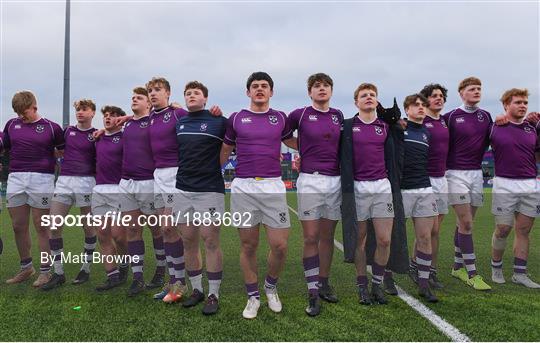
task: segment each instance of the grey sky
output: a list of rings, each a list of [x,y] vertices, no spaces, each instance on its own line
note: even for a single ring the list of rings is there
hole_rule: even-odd
[[[539,110],[539,2],[476,3],[456,2],[423,3],[419,2],[305,2],[226,2],[82,2],[72,1],[71,101],[84,97],[93,98],[99,107],[108,104],[118,105],[128,112],[131,89],[157,75],[166,77],[172,84],[172,98],[183,102],[182,93],[185,82],[196,79],[205,83],[210,89],[210,103],[220,105],[226,114],[248,106],[248,99],[245,95],[245,80],[252,71],[268,71],[275,81],[275,92],[271,107],[287,111],[309,104],[305,83],[307,77],[314,72],[327,72],[335,81],[332,106],[341,108],[348,118],[356,112],[352,99],[353,90],[360,82],[373,82],[378,86],[381,102],[388,106],[395,95],[401,105],[403,97],[419,90],[427,83],[440,82],[450,90],[446,109],[460,105],[456,84],[466,76],[475,75],[482,79],[484,91],[481,106],[493,113],[500,113],[502,108],[498,100],[503,91],[512,87],[527,87],[531,92],[530,109]],[[37,94],[41,114],[61,124],[62,105],[64,2],[26,1],[2,1],[1,74],[1,126],[12,116],[11,97],[16,90],[29,89]],[[94,126],[102,127],[98,112]]]

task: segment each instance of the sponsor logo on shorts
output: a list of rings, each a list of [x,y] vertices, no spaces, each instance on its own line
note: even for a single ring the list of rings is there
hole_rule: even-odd
[[[270,124],[275,125],[279,124],[278,123],[278,119],[277,116],[273,115],[268,116]]]
[[[252,123],[252,121],[251,117],[245,117],[247,118],[242,118],[241,121],[242,124],[247,124]]]
[[[462,195],[458,198],[461,200],[465,200],[466,198],[466,196],[464,195]]]
[[[387,207],[386,209],[388,213],[392,213],[393,211],[393,204],[391,203],[387,203],[387,205],[386,203]]]
[[[286,221],[286,212],[281,212],[279,213],[280,221],[281,223],[285,223]]]
[[[497,207],[496,210],[498,212],[502,212],[503,211],[501,207]]]
[[[332,117],[332,123],[336,125],[340,124],[339,123],[339,117],[337,115],[333,114]]]
[[[45,125],[38,124],[36,127],[36,131],[37,133],[41,133],[44,132],[45,127],[43,126]]]
[[[302,213],[306,216],[307,216],[311,215],[311,211],[305,211]]]
[[[536,208],[536,213],[539,214],[540,214],[540,205],[537,205]]]
[[[84,202],[89,203],[91,200],[90,195],[84,195]]]
[[[208,126],[206,123],[202,123],[200,127],[200,131],[206,131]]]
[[[168,194],[167,197],[167,203],[169,204],[173,202],[173,196],[172,194]]]
[[[149,205],[151,210],[154,211],[156,209],[155,206],[154,202],[150,202]]]
[[[48,205],[48,202],[49,198],[47,197],[42,197],[42,202],[41,200],[42,205]]]
[[[216,208],[214,207],[210,208],[209,207],[209,211],[210,215],[211,215],[213,216],[216,212]]]
[[[437,212],[438,211],[437,204],[436,203],[432,203],[432,206],[433,212]]]
[[[381,127],[377,126],[373,127],[375,128],[375,133],[378,135],[382,135],[383,133],[383,131]]]

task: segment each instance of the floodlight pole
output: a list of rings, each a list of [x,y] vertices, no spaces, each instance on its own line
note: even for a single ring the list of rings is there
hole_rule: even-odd
[[[69,117],[70,105],[69,107],[70,97],[70,0],[66,0],[65,28],[64,62],[63,99],[63,127],[66,128],[70,123]]]

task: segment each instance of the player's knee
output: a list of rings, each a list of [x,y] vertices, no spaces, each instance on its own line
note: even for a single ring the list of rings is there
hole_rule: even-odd
[[[467,233],[472,231],[472,220],[468,219],[467,219],[460,221],[459,225],[460,229]]]
[[[319,237],[318,237],[315,235],[310,235],[308,236],[304,236],[304,246],[309,246],[314,247],[312,246],[317,246],[319,242]]]
[[[390,243],[391,241],[390,237],[378,237],[377,240],[377,245],[378,247],[383,249],[387,249],[390,247]]]
[[[204,241],[206,251],[210,252],[214,252],[218,250],[220,245],[219,246],[219,242],[217,239],[207,238]]]
[[[241,243],[241,247],[244,254],[251,255],[252,255],[256,254],[258,243],[256,242],[251,242],[247,241]]]
[[[531,227],[527,225],[522,225],[516,224],[516,235],[523,236],[528,236],[531,230]]]
[[[494,236],[499,239],[504,239],[508,237],[510,233],[512,228],[511,226],[503,225],[498,225],[494,233]]]
[[[286,239],[285,241],[282,241],[272,244],[271,249],[274,254],[281,256],[285,256],[287,252],[288,246]]]

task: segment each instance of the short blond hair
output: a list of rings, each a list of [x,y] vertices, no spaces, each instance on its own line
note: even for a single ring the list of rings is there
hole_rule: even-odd
[[[354,100],[356,103],[359,92],[365,89],[371,90],[374,91],[378,96],[378,91],[376,86],[374,84],[368,83],[361,83],[357,88],[354,93]]]
[[[37,101],[35,95],[30,91],[25,90],[16,92],[12,99],[12,107],[16,114],[21,114],[25,111],[33,106],[37,105]]]
[[[133,88],[133,93],[135,94],[142,95],[148,97],[148,92],[146,88],[144,87],[139,87],[141,86]]]
[[[96,106],[93,100],[89,99],[81,99],[76,101],[75,101],[73,105],[76,110],[78,110],[82,108],[89,108],[93,111],[95,112],[96,110]]]
[[[170,92],[171,88],[170,87],[170,83],[165,78],[161,77],[153,77],[153,78],[145,84],[147,90],[148,90],[152,87],[158,85],[162,85],[166,90]]]
[[[527,89],[523,89],[513,88],[504,92],[500,99],[503,105],[507,105],[511,103],[512,99],[514,96],[521,97],[528,97],[529,93]]]
[[[482,84],[480,79],[476,77],[467,77],[460,82],[458,86],[458,92],[460,92],[467,87],[471,85],[476,85],[481,86]]]

